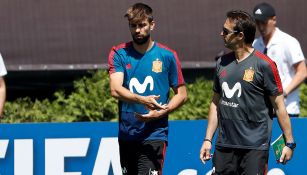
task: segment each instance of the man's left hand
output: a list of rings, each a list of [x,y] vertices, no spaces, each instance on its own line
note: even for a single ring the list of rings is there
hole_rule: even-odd
[[[136,118],[141,121],[146,122],[153,120],[156,120],[160,118],[167,113],[167,110],[165,109],[159,109],[161,110],[153,109],[149,109],[149,113],[145,114],[143,114],[135,113]],[[165,104],[162,106],[167,108],[167,105]]]
[[[293,154],[293,150],[286,146],[283,148],[282,154],[279,161],[280,163],[285,164],[291,159]]]

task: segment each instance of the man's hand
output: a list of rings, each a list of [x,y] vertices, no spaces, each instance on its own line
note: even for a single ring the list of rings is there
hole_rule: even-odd
[[[293,150],[286,146],[283,148],[282,154],[280,158],[279,163],[285,164],[291,159],[293,154]]]
[[[143,101],[142,99],[142,103],[146,106],[145,107],[151,110],[162,109],[166,109],[167,107],[167,105],[163,105],[158,103],[156,100],[160,98],[160,95],[156,96],[158,95],[150,95],[148,96],[144,96]]]
[[[204,140],[203,144],[200,150],[200,159],[205,165],[206,161],[210,160],[212,156],[210,152],[210,151],[212,147],[212,142],[207,140]]]
[[[135,113],[136,118],[141,121],[146,122],[158,119],[162,117],[167,114],[167,105],[165,104],[160,106],[163,108],[166,108],[164,109],[159,109],[161,110],[153,109],[149,109],[149,113],[145,114],[143,114]]]

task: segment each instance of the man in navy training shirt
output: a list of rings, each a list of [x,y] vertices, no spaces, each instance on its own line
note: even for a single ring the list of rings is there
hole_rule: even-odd
[[[125,16],[128,20],[129,26],[133,41],[121,44],[112,48],[109,56],[110,87],[112,96],[119,100],[119,133],[118,137],[119,141],[120,159],[123,175],[162,174],[162,169],[164,161],[168,132],[168,114],[182,105],[187,99],[187,94],[179,59],[175,51],[153,40],[150,34],[155,27],[155,23],[153,19],[152,9],[147,5],[142,3],[137,3],[128,9]],[[170,89],[174,90],[174,96],[169,100]]]

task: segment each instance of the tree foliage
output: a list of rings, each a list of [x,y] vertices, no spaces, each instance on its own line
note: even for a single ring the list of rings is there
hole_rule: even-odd
[[[179,109],[175,111],[170,115],[170,119],[173,120],[187,120],[202,119],[206,119],[207,117],[210,102],[211,102],[213,92],[212,89],[212,85],[213,85],[212,81],[202,79],[198,79],[192,84],[188,84],[186,85],[188,94],[188,101]]]
[[[306,83],[301,86],[300,87],[300,111],[301,109],[300,113],[300,116],[303,117],[307,117],[307,85]]]
[[[81,79],[74,82],[74,91],[67,96],[63,90],[56,91],[54,95],[54,100],[50,100],[46,99],[41,101],[37,100],[32,101],[29,97],[25,98],[20,98],[12,102],[6,102],[4,112],[5,117],[2,121],[11,123],[20,122],[63,122],[86,121],[109,121],[117,117],[117,100],[111,97],[109,87],[109,77],[106,71],[96,71],[98,72],[93,72],[91,77],[84,77]]]

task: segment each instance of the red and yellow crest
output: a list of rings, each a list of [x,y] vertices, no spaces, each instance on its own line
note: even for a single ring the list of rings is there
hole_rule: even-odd
[[[251,68],[246,70],[245,69],[243,80],[247,81],[248,82],[254,81],[253,80],[253,79],[255,71]]]
[[[162,61],[161,61],[157,58],[154,62],[153,60],[152,67],[152,71],[158,73],[162,72]]]

